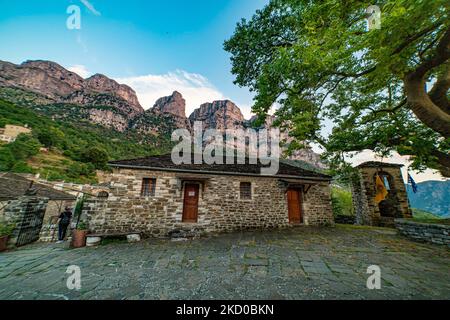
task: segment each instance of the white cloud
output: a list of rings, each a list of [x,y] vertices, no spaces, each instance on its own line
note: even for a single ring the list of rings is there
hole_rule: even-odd
[[[156,100],[162,97],[171,95],[175,90],[181,93],[186,101],[186,113],[188,117],[193,110],[197,108],[203,103],[226,99],[223,93],[222,93],[210,83],[208,79],[199,74],[191,73],[181,70],[160,75],[155,75],[151,74],[142,76],[119,78],[114,79],[120,83],[126,84],[133,88],[136,92],[141,105],[146,109],[152,108]]]
[[[252,112],[252,106],[247,104],[242,104],[235,102],[235,103],[240,109],[245,119],[249,120],[254,114]]]
[[[74,65],[66,69],[77,74],[83,78],[88,78],[88,77],[93,74],[83,65]]]

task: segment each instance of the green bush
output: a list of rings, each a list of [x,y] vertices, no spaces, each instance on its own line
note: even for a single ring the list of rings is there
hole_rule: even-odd
[[[340,215],[354,215],[354,211],[352,201],[352,195],[350,191],[340,187],[334,186],[332,188],[332,201],[333,213],[335,216]]]
[[[17,173],[31,173],[31,174],[35,173],[35,170],[31,167],[24,161],[20,160],[20,161],[15,162],[11,169],[13,171]]]
[[[2,146],[4,147],[0,147],[0,171],[7,171],[11,170],[15,163],[15,159],[14,156],[9,148]]]
[[[81,220],[78,224],[76,229],[79,230],[87,230],[87,224],[84,222],[82,221]]]
[[[39,153],[39,150],[41,146],[40,142],[32,136],[28,134],[20,134],[15,141],[3,147],[4,148],[8,148],[11,152],[16,160],[26,160],[30,157],[35,155]]]
[[[1,222],[0,220],[0,236],[10,236],[12,233],[15,227],[15,225],[10,223],[8,223],[2,220]]]
[[[94,146],[86,149],[81,152],[81,159],[83,162],[87,162],[92,163],[95,167],[97,169],[101,169],[105,168],[108,161],[108,155],[107,153],[104,149]]]
[[[0,146],[0,171],[13,171],[21,173],[33,173],[33,170],[26,164],[26,160],[35,155],[38,154],[41,145],[37,139],[32,136],[28,134],[20,134],[14,142]]]
[[[51,128],[47,128],[41,129],[39,130],[36,135],[41,144],[48,148],[54,147],[61,144],[64,140],[64,133],[60,130],[56,128],[50,127]]]

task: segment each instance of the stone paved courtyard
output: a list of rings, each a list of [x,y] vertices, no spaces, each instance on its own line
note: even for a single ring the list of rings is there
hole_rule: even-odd
[[[375,228],[359,228],[351,226],[338,226],[334,228],[320,228],[300,227],[289,230],[225,234],[192,241],[146,240],[138,244],[112,243],[94,248],[70,250],[61,245],[53,244],[33,244],[14,251],[0,254],[0,299],[450,299],[450,250],[445,247],[411,242],[395,234],[395,230]],[[382,268],[382,290],[370,290],[366,289],[367,267],[375,264]],[[69,265],[78,265],[81,269],[82,288],[78,291],[66,289],[66,280],[69,275],[64,273]]]

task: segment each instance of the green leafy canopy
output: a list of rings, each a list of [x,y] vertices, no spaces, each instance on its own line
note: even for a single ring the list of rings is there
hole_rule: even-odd
[[[443,175],[450,176],[449,138],[450,130],[450,112],[448,90],[450,83],[450,55],[449,2],[445,0],[421,1],[399,0],[386,0],[375,3],[381,8],[381,29],[368,30],[366,18],[367,1],[343,1],[273,0],[265,8],[257,11],[250,21],[244,19],[238,23],[234,35],[224,43],[225,50],[231,53],[232,71],[236,78],[235,83],[248,87],[256,93],[253,109],[262,120],[274,103],[279,106],[276,112],[278,124],[289,130],[291,136],[297,140],[321,145],[325,150],[325,155],[334,169],[346,168],[344,156],[367,149],[386,155],[395,150],[401,154],[411,156],[414,169],[434,168],[440,170]]]

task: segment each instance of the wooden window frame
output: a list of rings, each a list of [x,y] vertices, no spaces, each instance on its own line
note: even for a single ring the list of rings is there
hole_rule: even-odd
[[[248,201],[253,199],[253,196],[252,183],[247,181],[241,181],[239,185],[239,194],[240,200],[244,200]],[[247,190],[243,190],[243,185],[248,186],[249,189]]]
[[[155,196],[156,180],[156,178],[142,178],[141,189],[141,197],[150,197]]]

